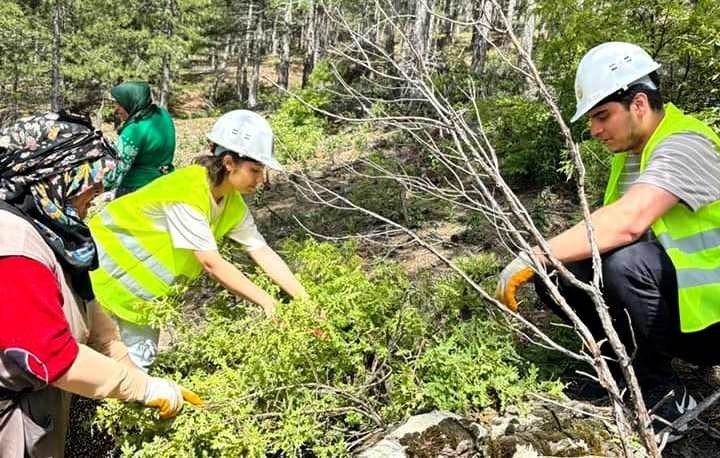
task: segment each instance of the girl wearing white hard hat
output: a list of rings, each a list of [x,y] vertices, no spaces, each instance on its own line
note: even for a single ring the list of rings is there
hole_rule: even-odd
[[[99,255],[99,268],[91,274],[94,291],[100,304],[112,314],[119,324],[121,337],[129,349],[131,358],[138,366],[147,369],[154,360],[157,351],[158,331],[148,324],[152,300],[168,294],[177,282],[196,278],[203,270],[234,294],[262,307],[268,318],[274,314],[276,302],[269,294],[250,281],[244,274],[219,254],[217,242],[226,236],[240,244],[254,261],[286,292],[294,298],[305,295],[305,290],[282,259],[267,244],[258,230],[242,196],[253,193],[264,181],[266,167],[282,170],[273,153],[273,133],[267,121],[258,114],[244,110],[235,110],[220,116],[208,135],[212,154],[200,158],[195,165],[180,169],[156,180],[140,190],[111,202],[89,224]]]

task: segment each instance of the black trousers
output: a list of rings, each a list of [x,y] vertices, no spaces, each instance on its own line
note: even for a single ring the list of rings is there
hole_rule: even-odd
[[[635,354],[633,364],[641,385],[645,387],[677,379],[669,363],[674,356],[696,364],[707,365],[720,363],[720,322],[695,333],[682,333],[680,329],[676,273],[671,261],[659,243],[654,241],[635,243],[602,255],[603,284],[602,292],[615,326],[630,355]],[[562,279],[557,279],[558,285],[562,294],[598,340],[606,337],[591,300],[585,292],[570,285]],[[592,260],[579,261],[565,266],[582,282],[592,282]],[[535,287],[542,301],[564,320],[569,321],[565,315],[549,296],[545,285],[536,276]],[[605,343],[603,347],[604,354],[613,357],[609,344]],[[633,345],[632,331],[637,345]]]

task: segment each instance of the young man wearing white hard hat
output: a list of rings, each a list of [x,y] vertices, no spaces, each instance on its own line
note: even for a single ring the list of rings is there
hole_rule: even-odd
[[[577,70],[575,88],[578,107],[572,121],[587,116],[593,137],[603,142],[614,155],[603,206],[591,215],[602,259],[603,292],[615,325],[630,353],[635,355],[633,364],[647,402],[651,407],[672,391],[672,398],[657,408],[656,416],[670,422],[696,404],[669,365],[673,356],[700,364],[716,364],[720,357],[706,348],[717,348],[720,338],[720,138],[706,125],[670,104],[663,105],[656,71],[660,66],[641,48],[630,43],[608,42],[591,49],[582,59]],[[591,252],[584,223],[580,223],[548,241],[552,253],[582,281],[590,281],[592,274]],[[515,290],[534,276],[526,252],[514,260],[502,271],[497,290],[498,298],[511,309],[517,310]],[[568,302],[599,339],[605,336],[588,295],[560,280],[559,287]],[[558,313],[562,314],[546,293],[541,281],[536,281],[536,287],[543,301]],[[675,439],[680,435],[671,435],[662,439]],[[535,253],[544,261],[539,249]],[[656,418],[656,426],[663,422]]]
[[[217,241],[226,236],[240,244],[254,261],[285,291],[293,297],[305,296],[305,291],[283,260],[267,244],[257,228],[242,195],[252,193],[264,182],[265,167],[282,170],[273,153],[273,133],[267,121],[258,114],[242,109],[223,114],[208,133],[212,154],[198,159],[197,164],[177,170],[156,180],[137,191],[111,202],[88,223],[99,252],[99,268],[90,274],[97,301],[114,316],[119,325],[121,337],[127,346],[132,360],[147,371],[157,352],[158,331],[147,324],[151,301],[167,294],[178,281],[195,279],[203,270],[229,291],[262,307],[268,317],[275,313],[275,300],[266,292],[254,284],[218,252]]]

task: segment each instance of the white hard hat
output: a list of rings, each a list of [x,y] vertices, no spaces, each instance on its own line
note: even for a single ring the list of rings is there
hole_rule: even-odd
[[[634,83],[642,83],[655,88],[646,76],[659,68],[660,64],[654,61],[650,55],[639,46],[623,42],[607,42],[593,48],[584,55],[578,66],[575,82],[575,91],[577,103],[576,111],[570,122],[574,122],[585,114],[606,97],[621,89],[625,90]]]
[[[235,110],[224,114],[216,121],[207,137],[211,142],[223,148],[216,149],[216,153],[225,150],[229,150],[249,158],[253,159],[274,170],[282,170],[282,167],[275,158],[273,152],[273,134],[269,123],[261,116],[251,111],[245,110]]]

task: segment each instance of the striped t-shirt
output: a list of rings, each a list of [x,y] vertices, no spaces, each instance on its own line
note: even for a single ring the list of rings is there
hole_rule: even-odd
[[[720,155],[715,146],[710,140],[699,134],[686,132],[672,135],[661,142],[653,151],[646,169],[640,173],[640,155],[630,153],[627,158],[624,170],[618,184],[621,194],[625,193],[632,184],[643,183],[660,187],[676,196],[692,210],[696,211],[706,205],[720,199]]]

